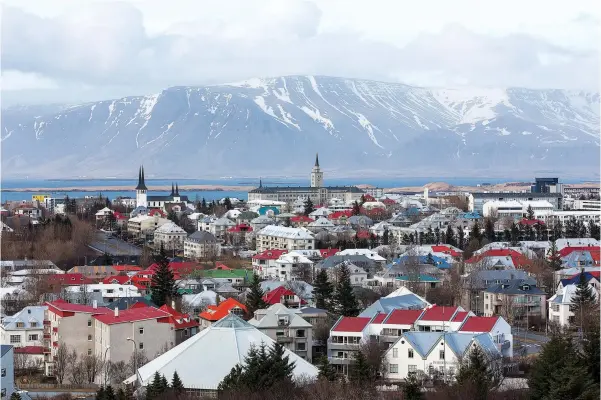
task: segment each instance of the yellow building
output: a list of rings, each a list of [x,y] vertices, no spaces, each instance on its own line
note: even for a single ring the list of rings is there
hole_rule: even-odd
[[[34,194],[36,195],[32,195],[32,201],[37,201],[41,203],[43,203],[45,199],[52,197],[48,194]]]

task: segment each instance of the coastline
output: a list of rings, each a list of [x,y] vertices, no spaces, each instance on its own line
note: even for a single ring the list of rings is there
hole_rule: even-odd
[[[108,186],[87,186],[79,187],[75,186],[63,187],[30,187],[1,189],[2,192],[87,192],[125,192],[129,191],[134,193],[135,189],[131,186]],[[248,191],[256,188],[252,186],[206,185],[183,185],[179,187],[179,191],[183,192],[192,191]],[[153,186],[151,191],[162,192],[171,192],[171,186],[163,185],[161,186]]]

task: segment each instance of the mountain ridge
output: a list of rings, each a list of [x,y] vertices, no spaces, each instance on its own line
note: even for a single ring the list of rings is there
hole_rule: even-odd
[[[44,106],[2,109],[2,168],[12,176],[107,175],[128,176],[142,163],[162,174],[189,172],[189,176],[234,174],[240,171],[257,174],[273,171],[291,173],[306,170],[314,153],[321,152],[325,170],[334,173],[368,170],[439,176],[441,171],[456,171],[456,175],[468,176],[487,175],[502,169],[505,176],[524,170],[565,172],[590,176],[599,161],[599,93],[587,91],[510,88],[429,88],[367,80],[308,75],[253,79],[219,85],[170,87],[151,95],[125,97],[43,110]]]

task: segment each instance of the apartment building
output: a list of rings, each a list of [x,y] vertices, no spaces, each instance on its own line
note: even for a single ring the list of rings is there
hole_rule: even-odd
[[[315,248],[315,239],[313,233],[303,228],[292,228],[281,226],[271,225],[264,228],[257,233],[256,247],[258,252],[262,252],[270,249],[295,250],[310,250]]]
[[[219,256],[221,252],[221,248],[215,236],[210,232],[199,230],[189,235],[184,241],[184,257],[188,259],[205,259]]]
[[[535,218],[542,221],[549,226],[553,226],[555,223],[560,222],[565,226],[568,221],[573,218],[577,221],[581,221],[587,224],[591,222],[598,224],[601,222],[601,213],[597,210],[588,210],[586,211],[563,211],[541,212],[535,212]]]
[[[252,257],[253,272],[257,274],[264,279],[272,279],[277,276],[277,261],[280,257],[288,252],[288,250],[270,249],[257,254]]]
[[[93,316],[110,313],[110,309],[103,307],[98,307],[95,302],[93,306],[69,303],[63,300],[57,300],[55,301],[46,303],[47,308],[44,319],[44,332],[43,336],[45,359],[45,373],[49,376],[53,376],[53,364],[58,350],[60,346],[68,346],[70,350],[74,350],[80,355],[89,355],[94,354],[95,332],[93,321]]]
[[[477,192],[468,194],[468,210],[472,212],[476,211],[482,214],[484,206],[484,204],[490,201],[499,201],[503,202],[512,201],[518,202],[535,201],[546,201],[552,204],[554,210],[561,210],[563,206],[563,197],[561,193],[541,193],[519,192]]]
[[[157,228],[154,232],[154,245],[155,249],[160,249],[161,245],[165,250],[180,250],[184,248],[184,241],[187,237],[187,232],[174,223],[170,222],[163,225]]]
[[[307,276],[312,276],[313,272],[313,263],[311,260],[299,253],[293,251],[282,255],[275,262],[275,274],[267,276],[271,279],[277,279],[287,281],[301,279]]]
[[[113,311],[107,313],[94,315],[93,320],[94,353],[103,360],[106,352],[106,359],[114,363],[121,361],[127,362],[135,351],[144,352],[148,358],[152,359],[165,348],[172,348],[175,344],[175,337],[170,320],[170,314],[154,307],[140,306],[121,311],[117,308]]]
[[[126,284],[122,285],[109,283],[110,284],[99,283],[101,284],[92,284],[86,285],[65,287],[64,292],[65,298],[74,303],[85,303],[84,298],[95,295],[101,297],[104,303],[112,303],[120,298],[129,297],[143,297],[137,286]]]
[[[47,306],[29,306],[24,308],[13,316],[8,316],[3,319],[0,325],[0,343],[10,345],[14,347],[42,346],[44,330],[44,319]]]
[[[274,304],[268,308],[255,311],[254,317],[247,322],[252,325],[278,343],[282,344],[285,347],[307,361],[312,362],[313,335],[312,332],[313,328],[311,324],[301,317],[297,312],[290,309],[281,304]]]
[[[483,312],[484,316],[501,315],[511,323],[529,318],[537,318],[546,319],[546,296],[545,292],[538,288],[535,282],[530,279],[512,279],[507,282],[496,284],[489,287],[483,291],[484,303],[484,308]]]
[[[145,215],[140,215],[133,218],[129,219],[127,226],[128,233],[139,238],[142,238],[147,236],[153,234],[155,230],[161,226],[171,222],[168,218],[161,218],[157,213],[153,216]]]

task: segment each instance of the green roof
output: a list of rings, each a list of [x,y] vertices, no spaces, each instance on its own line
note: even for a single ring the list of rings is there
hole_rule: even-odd
[[[203,277],[218,278],[224,279],[231,278],[241,278],[248,279],[249,271],[245,269],[219,270],[221,269],[213,269],[209,270],[200,271]]]
[[[424,282],[440,282],[440,280],[431,276],[425,275],[419,275],[418,279],[412,280],[407,276],[405,276],[397,277],[396,279],[401,281],[405,281]]]
[[[191,289],[178,288],[177,291],[177,293],[181,295],[186,294],[193,294],[193,290]]]

